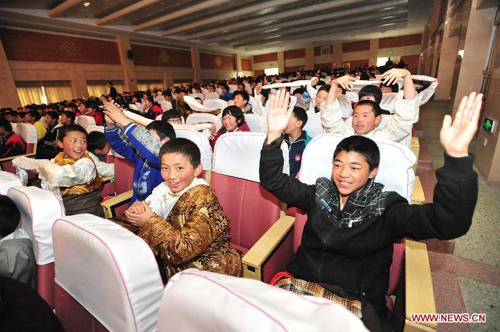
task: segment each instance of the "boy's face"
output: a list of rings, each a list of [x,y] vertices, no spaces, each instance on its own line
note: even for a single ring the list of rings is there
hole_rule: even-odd
[[[67,114],[62,113],[64,114],[61,114],[59,121],[60,124],[65,125],[66,125],[66,123],[68,119],[66,115]]]
[[[380,116],[375,117],[372,107],[368,105],[364,105],[360,106],[357,106],[354,111],[352,121],[352,125],[357,135],[364,135],[372,131],[381,123],[382,117]]]
[[[10,114],[9,114],[5,116],[5,119],[10,122],[14,122],[15,118]]]
[[[234,105],[240,108],[244,108],[246,106],[247,102],[241,95],[236,95],[234,98]]]
[[[331,177],[342,197],[347,197],[352,193],[358,191],[362,191],[366,185],[368,179],[374,178],[378,172],[378,168],[376,168],[371,171],[369,169],[369,165],[363,155],[354,151],[340,151],[334,159],[332,173]]]
[[[110,147],[109,143],[106,143],[105,147],[102,149],[97,149],[95,152],[96,154],[104,156],[108,155],[109,151],[110,151]]]
[[[75,159],[80,159],[85,153],[87,149],[87,139],[86,135],[80,132],[76,131],[72,131],[67,133],[63,139],[62,143],[58,142],[58,145],[62,145],[62,148],[65,154],[65,157],[69,157]]]
[[[286,135],[287,134],[291,134],[298,129],[300,129],[302,125],[302,121],[297,120],[297,119],[292,113],[292,116],[291,116],[287,126],[284,131]]]
[[[316,107],[318,107],[319,108],[322,102],[325,101],[326,101],[328,94],[329,93],[323,90],[322,91],[318,91],[318,93],[316,95]]]
[[[191,184],[194,179],[201,173],[202,169],[201,163],[195,169],[186,156],[180,153],[166,153],[161,158],[161,175],[165,182],[174,194],[181,191]]]
[[[52,117],[47,114],[43,117],[45,118],[45,123],[49,126],[51,126],[55,124],[57,120],[52,118]]]

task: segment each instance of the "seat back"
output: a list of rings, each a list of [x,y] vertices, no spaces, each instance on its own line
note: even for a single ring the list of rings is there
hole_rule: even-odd
[[[251,132],[263,133],[267,133],[267,119],[264,117],[259,115],[253,114],[245,114],[245,120],[247,123],[249,127]]]
[[[164,112],[172,109],[173,108],[171,102],[164,100],[163,100],[159,102],[161,108]]]
[[[231,85],[228,85],[229,89],[229,92],[232,93],[238,89],[238,86],[233,84],[229,84]]]
[[[218,99],[206,99],[203,103],[203,105],[209,108],[220,109],[221,111],[225,109],[228,105],[226,101],[216,98]]]
[[[320,113],[308,113],[308,119],[306,124],[303,129],[306,130],[308,135],[313,138],[316,136],[324,133],[324,131],[323,127],[321,123]]]
[[[12,187],[20,186],[24,186],[23,185],[20,179],[15,174],[8,172],[4,171],[0,171],[0,194],[3,195],[7,195],[8,190]]]
[[[102,126],[90,125],[86,127],[87,134],[88,133],[90,133],[96,131],[94,132],[99,132],[104,133],[104,127]]]
[[[185,138],[190,140],[196,144],[200,150],[201,154],[201,160],[202,166],[204,171],[210,171],[212,168],[212,150],[207,136],[197,131],[186,129],[176,129],[176,138]]]
[[[28,155],[37,153],[36,152],[36,146],[38,141],[36,128],[32,125],[28,123],[19,123],[16,127],[16,132],[23,140],[26,144],[26,154]]]
[[[109,331],[156,331],[157,312],[163,291],[163,285],[155,258],[150,248],[143,240],[124,228],[111,221],[88,214],[81,214],[59,218],[54,225],[53,230],[55,265],[55,281],[57,285],[56,311],[63,326],[67,331],[90,330],[96,320]]]
[[[298,295],[261,282],[245,278],[239,278],[193,269],[189,269],[177,274],[171,278],[165,289],[159,310],[158,321],[158,332],[177,331],[205,331],[209,332],[228,331],[331,331],[365,331],[362,321],[355,316],[342,306],[338,304],[323,298]],[[331,328],[334,321],[335,327]]]
[[[189,96],[195,98],[199,98],[203,101],[205,100],[205,96],[201,93],[191,93],[193,94],[189,94]]]
[[[9,189],[8,196],[16,202],[21,214],[22,225],[21,227],[27,231],[33,243],[33,247],[37,265],[37,276],[38,292],[47,302],[53,309],[54,305],[54,263],[52,233],[52,227],[57,218],[64,216],[64,208],[53,192],[30,186],[32,187],[13,187]]]
[[[214,92],[209,92],[205,94],[205,101],[212,99],[218,99],[220,98],[218,93]]]
[[[359,96],[357,92],[349,91],[347,91],[346,94],[346,96],[350,101],[355,103],[359,101]]]
[[[193,113],[188,116],[186,120],[186,124],[209,123],[214,123],[217,131],[222,127],[222,122],[220,117],[211,114],[205,113]]]
[[[231,241],[236,244],[247,249],[251,247],[274,223],[280,217],[280,201],[261,186],[259,178],[259,169],[260,153],[266,135],[262,133],[242,132],[224,134],[217,140],[214,150],[211,184],[214,188],[225,213],[230,218],[231,236]],[[284,170],[289,173],[288,158],[288,151],[286,145],[282,147],[285,164]]]
[[[391,93],[383,93],[380,105],[381,108],[390,112],[393,113],[395,109],[395,103],[398,93],[394,92],[389,92]]]
[[[115,166],[114,169],[114,186],[117,194],[120,194],[132,189],[133,189],[134,173],[134,168],[135,170],[134,164],[122,157],[114,156],[113,161]]]
[[[76,123],[77,124],[81,126],[85,129],[87,129],[88,126],[96,126],[95,120],[93,117],[81,115],[82,116],[77,117],[75,121]]]

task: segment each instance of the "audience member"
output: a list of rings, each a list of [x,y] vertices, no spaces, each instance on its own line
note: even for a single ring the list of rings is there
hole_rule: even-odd
[[[228,106],[223,110],[222,115],[222,126],[217,133],[212,134],[210,138],[210,143],[213,149],[215,146],[215,144],[219,137],[227,132],[250,131],[250,129],[245,121],[244,114],[240,107],[234,106]],[[215,127],[212,128],[215,129]]]
[[[295,106],[287,126],[284,130],[284,139],[288,146],[289,154],[290,176],[294,177],[298,174],[301,164],[303,151],[312,138],[308,136],[306,131],[303,129],[308,119],[306,111],[300,107]]]
[[[24,154],[26,151],[26,145],[22,138],[14,132],[10,123],[7,119],[0,119],[0,159],[13,156]]]

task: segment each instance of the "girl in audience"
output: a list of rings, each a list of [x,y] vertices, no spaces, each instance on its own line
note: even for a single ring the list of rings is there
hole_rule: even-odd
[[[245,118],[242,110],[238,107],[233,105],[234,106],[229,106],[224,109],[222,115],[222,122],[223,126],[219,130],[218,132],[210,136],[210,143],[213,149],[218,138],[222,135],[228,132],[239,132],[250,131],[250,129],[245,121]],[[215,126],[212,128],[215,129]]]
[[[145,100],[143,115],[144,116],[150,119],[155,120],[157,116],[162,114],[163,112],[159,104],[154,100],[153,96],[148,96]]]

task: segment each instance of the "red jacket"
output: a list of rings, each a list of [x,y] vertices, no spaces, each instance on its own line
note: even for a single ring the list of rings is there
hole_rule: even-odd
[[[13,132],[9,133],[0,140],[0,158],[2,158],[19,155],[24,154],[26,150],[26,145],[22,138]]]
[[[215,139],[210,140],[210,143],[213,150],[217,140],[219,137],[227,132],[224,126],[222,126],[219,130],[214,138]],[[236,129],[235,132],[250,132],[250,129],[246,122],[244,122],[241,126]]]

